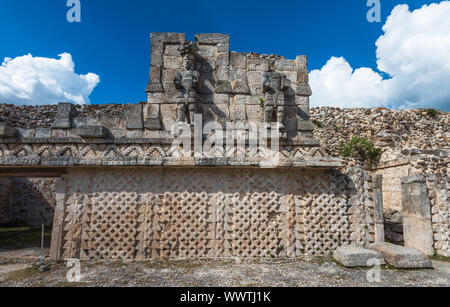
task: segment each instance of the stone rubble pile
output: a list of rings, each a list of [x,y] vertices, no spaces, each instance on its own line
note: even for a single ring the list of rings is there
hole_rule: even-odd
[[[0,104],[0,124],[5,124],[12,127],[25,129],[46,128],[51,128],[57,114],[58,106],[54,105],[26,106],[20,106],[5,104]],[[102,113],[112,115],[118,115],[124,113],[124,105],[120,104],[106,104],[104,105],[77,105],[76,108],[82,115],[96,115]]]
[[[338,156],[339,143],[351,140],[353,136],[364,137],[372,141],[375,145],[383,150],[382,160],[391,160],[403,155],[402,150],[409,149],[427,150],[436,149],[450,149],[450,114],[439,110],[435,116],[431,116],[426,110],[417,109],[407,110],[395,110],[382,108],[372,109],[343,109],[328,107],[320,108],[311,108],[311,118],[316,125],[315,136],[321,139],[324,150],[331,156]]]

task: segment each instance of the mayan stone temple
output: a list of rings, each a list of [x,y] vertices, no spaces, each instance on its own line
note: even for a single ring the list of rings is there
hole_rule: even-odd
[[[152,33],[150,78],[146,88],[147,102],[117,106],[115,112],[93,112],[68,103],[59,104],[52,120],[47,126],[22,128],[11,123],[0,126],[0,169],[4,178],[0,186],[5,192],[9,190],[6,178],[27,178],[34,184],[45,187],[52,211],[39,213],[52,226],[51,259],[149,259],[174,258],[265,257],[279,254],[281,250],[289,257],[308,255],[329,255],[342,246],[351,245],[366,248],[371,244],[385,242],[385,221],[383,209],[383,191],[385,187],[392,203],[403,194],[411,196],[405,209],[405,244],[429,255],[436,253],[450,257],[448,205],[448,184],[435,186],[433,195],[427,189],[425,176],[406,177],[409,171],[402,173],[403,181],[386,171],[392,164],[371,171],[358,166],[348,166],[341,158],[331,155],[320,139],[315,137],[309,102],[312,93],[308,81],[307,57],[301,54],[295,59],[230,51],[228,34],[197,34],[193,42],[186,40],[185,35],[176,33]],[[398,164],[407,169],[409,163]]]

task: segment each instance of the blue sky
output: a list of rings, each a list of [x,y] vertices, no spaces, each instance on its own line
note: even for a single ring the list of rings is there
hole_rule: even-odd
[[[92,103],[121,103],[145,101],[145,87],[148,80],[150,48],[149,32],[181,32],[187,34],[188,39],[194,39],[194,34],[217,32],[231,34],[230,50],[242,52],[275,53],[292,59],[301,54],[308,54],[310,70],[321,69],[331,57],[344,57],[353,68],[366,67],[378,72],[375,41],[383,34],[382,27],[394,7],[400,3],[407,3],[411,11],[437,1],[414,0],[405,1],[381,0],[381,23],[369,23],[366,18],[367,11],[366,0],[355,0],[337,1],[333,0],[253,1],[203,1],[87,0],[81,0],[81,23],[68,23],[66,19],[66,0],[0,0],[0,61],[6,57],[13,58],[31,53],[35,57],[57,58],[59,53],[71,53],[77,74],[95,73],[102,79],[89,97]]]

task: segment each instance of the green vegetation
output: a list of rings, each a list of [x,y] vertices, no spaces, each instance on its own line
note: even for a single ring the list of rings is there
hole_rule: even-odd
[[[431,109],[427,109],[426,111],[427,115],[434,118],[435,117],[438,115],[438,111],[435,109],[429,108]]]
[[[32,268],[26,268],[21,270],[10,272],[2,282],[3,283],[9,282],[12,281],[18,281],[28,279],[33,277],[39,274],[40,273],[39,268],[34,267]]]
[[[373,143],[365,138],[353,137],[353,139],[345,144],[342,141],[338,149],[341,156],[346,157],[351,157],[357,159],[362,162],[366,163],[370,166],[377,163],[381,157],[382,151],[380,148],[376,148]]]
[[[36,247],[40,246],[41,238],[41,228],[23,227],[18,227],[14,228],[0,228],[0,244],[3,246],[14,245],[29,246],[31,245]],[[51,227],[46,227],[44,234],[44,243],[47,248],[50,245],[51,235]]]
[[[312,121],[314,125],[315,124],[318,128],[320,128],[324,127],[324,125],[321,121],[317,120],[314,120]]]
[[[431,260],[447,262],[450,262],[450,257],[442,256],[443,255],[438,255],[436,251],[430,258]]]

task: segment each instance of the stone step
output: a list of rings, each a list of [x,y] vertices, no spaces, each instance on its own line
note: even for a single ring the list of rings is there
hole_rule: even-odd
[[[375,251],[357,247],[351,246],[344,246],[338,248],[334,253],[333,257],[337,261],[346,267],[370,267],[376,265],[381,265],[385,264],[384,258],[381,253]]]
[[[387,263],[397,268],[412,269],[419,269],[432,268],[432,264],[428,257],[424,254],[418,250],[388,243],[377,243],[370,246],[372,250],[382,253]]]

